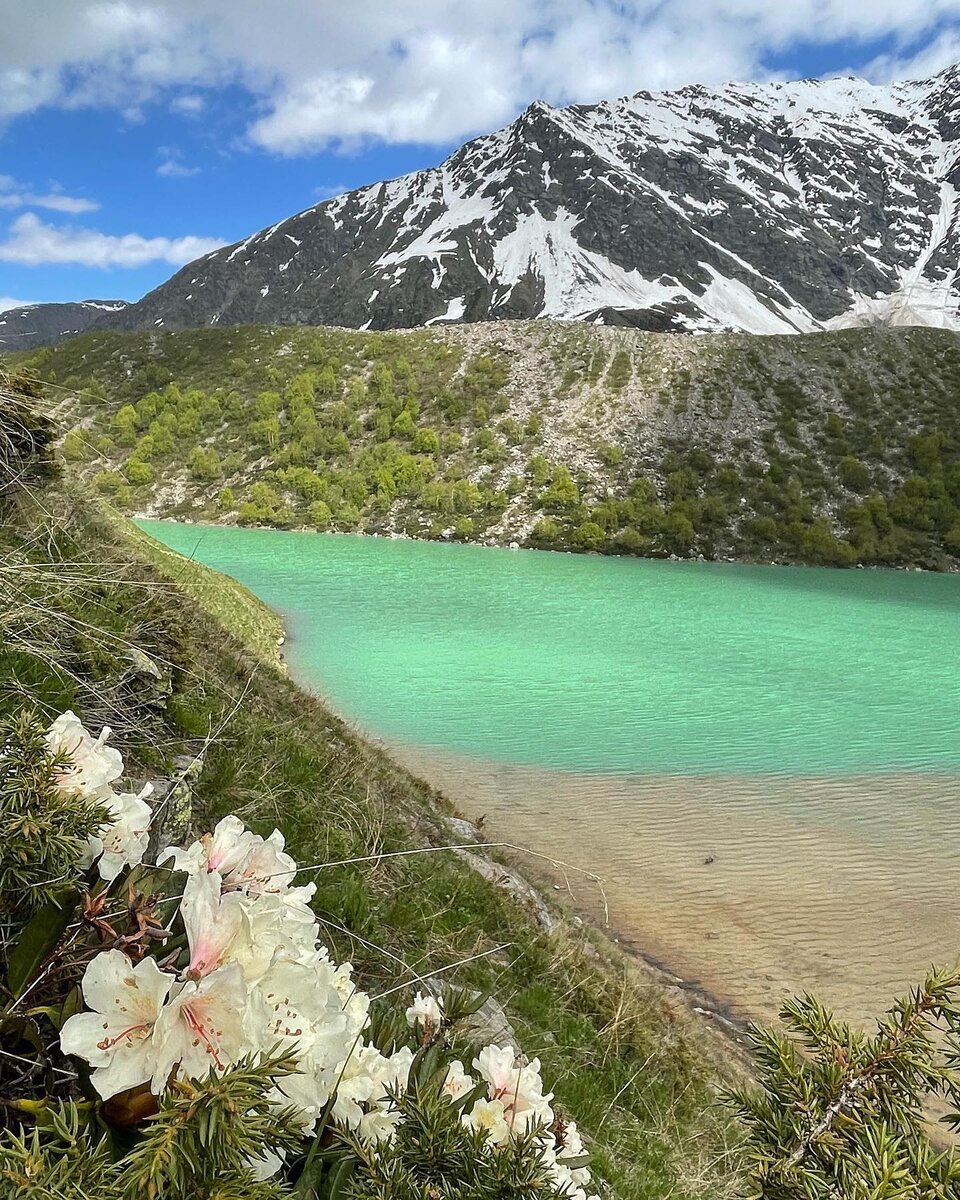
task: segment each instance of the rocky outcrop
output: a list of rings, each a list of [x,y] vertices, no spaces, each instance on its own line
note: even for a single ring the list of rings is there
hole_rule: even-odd
[[[0,312],[0,351],[29,350],[37,346],[50,345],[86,330],[106,318],[114,317],[127,307],[127,301],[87,300],[73,303],[55,303],[27,305]]]

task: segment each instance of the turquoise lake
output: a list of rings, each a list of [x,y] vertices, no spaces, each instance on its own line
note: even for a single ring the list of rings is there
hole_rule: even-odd
[[[284,653],[292,673],[415,770],[446,790],[468,815],[483,812],[499,834],[604,876],[614,927],[747,1015],[766,1012],[785,989],[818,986],[856,1016],[931,960],[960,956],[959,853],[960,577],[920,573],[830,570],[599,558],[370,538],[143,522],[141,527],[176,549],[236,578],[282,614],[289,637]],[[600,902],[578,874],[576,901],[595,912]]]
[[[613,559],[393,540],[142,522],[167,544],[235,577],[284,615],[290,640],[285,653],[296,673],[329,693],[339,709],[379,736],[533,765],[566,769],[639,772],[822,772],[953,767],[960,763],[960,670],[960,578],[919,573],[869,572]]]

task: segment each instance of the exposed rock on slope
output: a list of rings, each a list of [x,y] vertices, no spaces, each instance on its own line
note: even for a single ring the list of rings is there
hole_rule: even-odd
[[[28,350],[35,346],[49,345],[86,330],[100,321],[120,313],[128,306],[126,301],[85,300],[81,302],[26,305],[0,312],[0,351]]]

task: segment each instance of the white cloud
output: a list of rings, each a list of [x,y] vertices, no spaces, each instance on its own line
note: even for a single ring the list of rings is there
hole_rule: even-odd
[[[161,162],[157,168],[157,174],[162,177],[188,177],[193,176],[199,173],[200,168],[187,166],[175,159],[166,159]]]
[[[960,62],[960,30],[946,30],[920,48],[912,51],[879,56],[872,61],[864,72],[871,78],[880,81],[908,78],[923,79],[934,75],[947,66]]]
[[[226,244],[222,240],[193,236],[175,238],[159,237],[146,238],[138,234],[110,235],[78,226],[58,226],[46,224],[35,213],[25,213],[12,222],[8,230],[6,240],[0,243],[0,260],[30,266],[45,264],[73,264],[96,268],[137,267],[152,262],[163,262],[179,267]]]
[[[185,93],[173,98],[169,104],[172,110],[186,116],[196,116],[206,108],[206,101],[203,95],[195,93]]]
[[[77,214],[96,211],[100,207],[97,202],[87,199],[68,196],[56,190],[43,194],[36,193],[9,176],[0,176],[0,208],[9,209],[32,207],[38,207],[69,214]]]
[[[307,0],[77,0],[48,0],[44,3],[7,4],[0,50],[0,115],[14,116],[47,104],[111,106],[129,113],[158,98],[185,115],[200,111],[210,90],[231,84],[244,88],[260,112],[247,131],[254,145],[289,155],[361,140],[448,142],[503,123],[532,100],[583,101],[688,83],[771,76],[764,63],[799,41],[869,46],[888,38],[895,49],[866,69],[875,79],[902,72],[927,74],[947,64],[960,50],[956,36],[941,30],[960,21],[960,0],[668,0],[388,0],[360,0],[338,5]]]
[[[157,168],[157,174],[162,177],[175,178],[185,178],[200,173],[200,168],[187,165],[182,162],[180,149],[174,146],[162,146],[156,151],[161,161]]]
[[[324,201],[341,195],[352,189],[346,184],[333,184],[320,186],[314,189],[314,196],[319,200]]]

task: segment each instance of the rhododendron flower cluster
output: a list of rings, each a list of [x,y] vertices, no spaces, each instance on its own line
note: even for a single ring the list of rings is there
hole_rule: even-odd
[[[81,985],[88,1010],[68,1018],[61,1031],[61,1049],[89,1062],[93,1086],[104,1099],[143,1084],[159,1095],[175,1076],[196,1077],[225,1071],[245,1057],[282,1049],[297,1061],[297,1071],[284,1079],[275,1099],[300,1113],[305,1133],[310,1132],[340,1081],[333,1117],[368,1141],[390,1136],[396,1124],[388,1093],[404,1089],[413,1053],[405,1049],[388,1058],[363,1043],[362,1033],[368,1022],[369,998],[353,985],[351,964],[334,965],[320,939],[319,926],[309,906],[316,885],[294,886],[297,867],[277,830],[266,839],[254,833],[231,815],[189,847],[168,847],[159,853],[156,864],[187,875],[179,909],[188,945],[187,960],[178,968],[162,969],[152,957],[135,965],[120,949],[105,950],[89,961]],[[54,783],[106,807],[115,819],[103,827],[89,849],[89,863],[98,858],[101,877],[110,883],[126,867],[141,864],[148,839],[151,811],[144,797],[115,793],[111,785],[124,773],[121,755],[108,745],[109,729],[93,739],[73,713],[64,713],[48,730],[47,746],[56,763]]]
[[[517,1056],[513,1048],[490,1045],[481,1050],[472,1062],[487,1090],[462,1117],[463,1123],[471,1129],[482,1130],[490,1146],[497,1147],[532,1131],[537,1131],[537,1143],[541,1158],[556,1186],[571,1200],[598,1200],[584,1190],[591,1180],[587,1167],[568,1165],[565,1160],[576,1160],[584,1154],[583,1144],[574,1122],[559,1120],[551,1105],[552,1094],[544,1095],[538,1058],[525,1063]],[[460,1099],[474,1089],[477,1081],[465,1071],[461,1061],[450,1063],[443,1089],[452,1100]]]
[[[87,867],[96,862],[102,879],[110,883],[125,867],[140,864],[148,844],[151,809],[146,800],[153,790],[148,783],[138,794],[116,792],[111,785],[124,773],[120,752],[106,744],[112,732],[106,726],[94,740],[71,710],[55,719],[46,735],[46,742],[51,755],[64,764],[54,771],[53,781],[64,791],[80,794],[105,808],[111,820],[89,839],[86,854],[81,866]]]
[[[187,946],[158,960],[148,955],[136,963],[122,948],[103,949],[88,962],[80,985],[86,1010],[69,1017],[61,1029],[61,1049],[88,1062],[93,1086],[104,1100],[136,1087],[161,1095],[175,1079],[221,1074],[244,1059],[259,1060],[281,1051],[296,1067],[278,1079],[268,1099],[296,1115],[306,1137],[329,1107],[330,1120],[369,1146],[393,1139],[402,1115],[395,1101],[407,1088],[415,1052],[406,1046],[387,1056],[363,1038],[369,1023],[370,998],[353,983],[351,965],[332,963],[310,905],[316,885],[295,886],[298,868],[279,831],[262,838],[231,814],[188,847],[168,846],[158,854],[154,870],[166,871],[183,893],[174,895]],[[477,1082],[458,1059],[448,1065],[442,1091],[454,1103],[482,1087],[483,1094],[466,1105],[461,1121],[483,1135],[490,1154],[517,1137],[533,1134],[540,1159],[560,1193],[571,1200],[587,1200],[588,1170],[569,1163],[584,1151],[575,1124],[559,1119],[542,1087],[539,1059],[524,1063],[511,1047],[488,1045],[472,1060]],[[142,864],[149,833],[150,809],[144,798],[112,790],[124,771],[121,756],[107,744],[108,728],[94,740],[69,711],[53,723],[47,735],[57,785],[105,806],[112,818],[91,841],[89,856],[109,884],[126,867]],[[445,1031],[444,1003],[441,998],[418,991],[405,1014],[424,1046]],[[282,1169],[282,1159],[271,1153],[250,1163],[260,1178]]]
[[[104,1099],[130,1087],[146,1083],[159,1095],[176,1075],[194,1077],[223,1072],[245,1057],[280,1049],[294,1057],[298,1070],[283,1079],[275,1097],[279,1105],[295,1106],[309,1134],[339,1083],[333,1118],[365,1138],[389,1137],[396,1123],[391,1117],[388,1093],[404,1087],[413,1053],[406,1049],[388,1059],[361,1039],[368,1020],[369,998],[352,984],[350,963],[335,967],[320,940],[318,923],[307,905],[314,887],[291,887],[297,864],[282,851],[282,836],[259,837],[232,816],[224,818],[213,832],[187,848],[170,847],[160,852],[157,864],[188,872],[179,911],[187,937],[187,960],[179,970],[162,970],[149,958],[135,968],[119,949],[98,956],[88,965],[83,982],[84,999],[93,1011],[73,1015],[62,1028],[61,1046],[91,1064],[93,1085]]]

